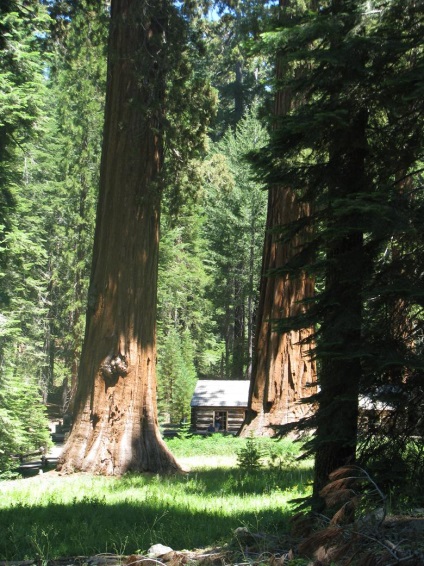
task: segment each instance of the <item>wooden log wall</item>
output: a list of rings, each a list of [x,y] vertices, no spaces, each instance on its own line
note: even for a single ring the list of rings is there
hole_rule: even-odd
[[[214,421],[215,413],[220,413],[227,412],[227,423],[226,430],[229,432],[237,432],[241,426],[243,422],[245,414],[245,409],[237,407],[236,408],[206,407],[192,407],[192,426],[195,428],[196,432],[206,433],[208,428]]]

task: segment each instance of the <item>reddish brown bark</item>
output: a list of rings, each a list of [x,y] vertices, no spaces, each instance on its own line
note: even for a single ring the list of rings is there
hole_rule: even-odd
[[[301,277],[297,277],[267,274],[285,266],[302,245],[302,240],[308,237],[307,231],[302,232],[289,243],[282,243],[278,236],[277,229],[310,214],[309,205],[298,203],[293,191],[286,187],[273,187],[269,189],[267,222],[262,264],[262,274],[253,367],[250,388],[248,409],[245,421],[240,434],[246,436],[252,433],[258,435],[274,435],[273,425],[278,425],[294,422],[305,416],[311,410],[311,406],[300,401],[316,392],[316,365],[308,356],[310,346],[299,344],[313,333],[313,329],[304,329],[281,334],[275,330],[275,320],[298,315],[303,307],[299,302],[314,295],[314,281],[305,274]],[[274,104],[274,113],[276,117],[286,114],[294,103],[292,93],[286,89],[276,93]],[[281,62],[277,61],[276,76],[281,79],[284,71]],[[280,8],[284,9],[290,3],[280,0]]]
[[[81,470],[108,475],[119,475],[129,470],[163,472],[178,470],[178,465],[160,437],[157,420],[156,399],[156,308],[158,237],[161,198],[159,178],[162,163],[161,128],[161,111],[164,93],[163,60],[163,31],[161,14],[153,13],[147,2],[136,0],[116,0],[112,2],[105,124],[99,198],[85,339],[83,345],[75,405],[74,425],[59,466],[64,473]]]
[[[263,276],[261,282],[254,364],[249,397],[249,406],[247,416],[241,434],[245,436],[251,433],[262,435],[271,435],[275,433],[269,425],[278,425],[296,421],[307,413],[312,408],[307,404],[300,403],[301,399],[307,397],[315,392],[316,370],[314,362],[308,358],[309,347],[298,343],[311,335],[312,329],[297,330],[281,334],[275,330],[275,321],[283,317],[296,316],[303,308],[299,301],[313,295],[314,285],[313,280],[305,275],[297,279],[288,276],[274,275],[267,276],[268,272],[285,265],[293,254],[296,247],[301,244],[300,237],[289,245],[281,243],[271,229],[285,224],[309,213],[308,206],[298,204],[291,189],[270,189],[269,196],[267,225],[268,229],[264,244],[263,265]]]

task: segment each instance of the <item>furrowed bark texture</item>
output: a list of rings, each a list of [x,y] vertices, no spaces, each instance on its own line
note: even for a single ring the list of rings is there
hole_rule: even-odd
[[[305,274],[301,277],[283,276],[269,273],[284,266],[299,250],[302,245],[302,238],[308,238],[307,232],[302,232],[288,244],[283,244],[275,234],[275,230],[310,214],[310,206],[297,202],[293,189],[286,187],[271,187],[269,191],[266,229],[262,265],[262,272],[253,365],[247,414],[240,435],[247,436],[251,434],[272,436],[274,432],[272,426],[295,422],[308,414],[311,410],[311,406],[300,401],[316,392],[316,364],[308,355],[310,347],[300,343],[313,333],[312,327],[281,334],[274,329],[274,321],[299,314],[303,307],[298,302],[314,295],[314,281]],[[291,92],[286,89],[276,93],[274,104],[274,114],[277,118],[288,113],[294,102]],[[282,78],[284,71],[281,61],[277,61],[276,76]],[[289,2],[280,0],[280,8],[284,9]]]
[[[111,26],[109,44],[108,79],[100,187],[85,340],[83,346],[75,405],[74,425],[59,466],[63,472],[84,471],[108,475],[119,475],[129,470],[163,472],[178,470],[178,465],[160,437],[157,420],[156,399],[156,306],[160,188],[159,175],[162,163],[161,130],[161,111],[164,93],[163,60],[163,15],[157,13],[159,9],[139,0],[116,0],[112,2]]]
[[[273,322],[283,317],[295,316],[303,308],[299,301],[312,296],[314,291],[314,281],[305,275],[300,278],[277,275],[267,276],[267,272],[286,264],[301,241],[293,241],[291,245],[283,244],[272,232],[272,228],[278,227],[309,213],[309,206],[298,204],[291,189],[278,188],[269,190],[267,233],[265,240],[263,259],[263,276],[261,282],[254,364],[250,389],[248,413],[240,435],[247,436],[251,433],[262,435],[273,435],[275,431],[270,426],[294,422],[305,416],[311,409],[310,405],[299,402],[315,392],[316,372],[315,363],[307,357],[310,346],[299,344],[311,334],[313,329],[303,329],[281,334],[275,330]]]

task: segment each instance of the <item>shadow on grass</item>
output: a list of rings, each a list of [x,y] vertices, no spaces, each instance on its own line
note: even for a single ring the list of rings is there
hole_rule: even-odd
[[[235,514],[227,513],[225,509],[213,512],[208,509],[206,499],[204,508],[196,511],[178,508],[170,503],[145,501],[135,503],[128,500],[115,504],[107,504],[104,500],[93,497],[68,505],[53,503],[42,506],[15,505],[11,508],[0,511],[0,560],[20,560],[37,558],[46,560],[57,557],[87,555],[109,552],[120,554],[127,554],[146,550],[151,545],[157,543],[168,545],[177,550],[207,547],[229,539],[233,530],[242,525],[265,532],[275,532],[284,526],[288,517],[279,510],[266,509],[262,512],[240,512]]]
[[[55,491],[47,492],[41,503],[27,504],[12,502],[8,508],[0,509],[0,560],[20,560],[38,558],[42,561],[57,557],[74,556],[87,556],[100,553],[128,554],[146,550],[153,544],[160,543],[170,546],[176,550],[202,548],[225,542],[231,539],[232,530],[243,525],[256,532],[274,533],[284,531],[290,512],[290,506],[283,502],[299,495],[299,491],[312,479],[312,470],[266,468],[246,473],[238,468],[201,469],[188,474],[163,477],[151,474],[130,474],[106,481],[100,478],[89,478],[87,484],[74,482],[71,476]],[[261,501],[261,495],[272,496],[278,492],[284,492],[283,496],[270,505],[268,496]],[[69,500],[68,504],[63,503],[65,491]]]
[[[219,495],[223,493],[234,496],[255,495],[260,495],[273,492],[277,489],[281,491],[291,490],[298,486],[304,486],[312,481],[312,470],[306,469],[280,469],[264,468],[247,472],[236,468],[219,468],[215,469],[196,470],[185,475],[177,475],[167,479],[154,477],[149,480],[155,482],[162,481],[181,484],[187,493],[202,493],[206,495]],[[129,474],[122,477],[115,489],[124,491],[131,487],[135,488],[144,486],[147,477],[133,474]]]

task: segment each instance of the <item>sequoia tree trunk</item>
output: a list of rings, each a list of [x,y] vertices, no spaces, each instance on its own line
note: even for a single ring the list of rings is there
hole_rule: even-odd
[[[85,337],[82,351],[75,405],[74,424],[59,465],[63,472],[84,471],[107,475],[119,475],[129,470],[160,472],[169,472],[180,468],[160,437],[157,420],[156,397],[156,305],[158,258],[158,240],[161,194],[159,176],[162,164],[161,116],[164,96],[164,66],[166,14],[161,10],[165,2],[151,4],[143,0],[112,0],[105,123],[99,197]]]
[[[278,236],[278,229],[310,214],[310,205],[299,203],[293,191],[288,187],[271,187],[269,191],[267,221],[262,263],[262,271],[253,364],[247,413],[240,435],[247,436],[251,434],[272,436],[274,432],[273,426],[294,422],[305,416],[311,409],[310,405],[300,401],[316,392],[316,365],[309,355],[310,346],[305,346],[304,342],[313,332],[312,327],[280,334],[275,328],[275,320],[298,315],[304,307],[299,303],[314,294],[314,281],[304,273],[302,277],[285,276],[276,274],[275,270],[284,267],[299,251],[303,239],[308,237],[307,231],[302,232],[289,243],[283,243]],[[274,117],[285,115],[290,109],[293,103],[291,92],[282,90],[276,93],[274,105]],[[281,79],[284,71],[280,61],[277,61],[276,76]],[[280,9],[284,8],[291,2],[280,0]]]
[[[298,315],[303,307],[299,302],[314,295],[314,281],[305,274],[299,278],[268,273],[275,269],[284,266],[295,252],[301,241],[294,241],[289,245],[280,241],[272,230],[309,213],[309,207],[298,203],[292,190],[283,188],[276,188],[269,191],[267,234],[265,238],[257,331],[247,416],[241,431],[241,436],[247,436],[252,433],[256,435],[274,435],[272,426],[294,422],[305,416],[311,410],[310,405],[300,402],[316,391],[316,372],[315,363],[308,355],[310,347],[301,343],[311,335],[312,329],[304,329],[281,333],[274,328],[277,319]]]

